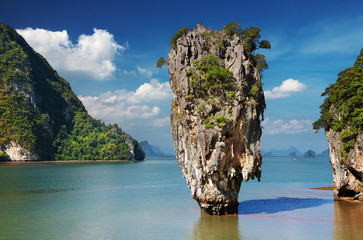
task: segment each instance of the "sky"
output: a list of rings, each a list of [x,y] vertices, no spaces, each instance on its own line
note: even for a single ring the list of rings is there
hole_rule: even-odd
[[[320,111],[319,107],[323,101],[321,94],[328,86],[336,81],[338,72],[352,66],[363,45],[363,0],[340,1],[283,0],[237,1],[112,1],[108,0],[98,1],[42,1],[20,1],[2,1],[0,11],[0,22],[5,23],[18,31],[34,49],[45,57],[57,72],[69,82],[76,95],[81,99],[90,115],[107,123],[117,123],[121,128],[139,141],[147,140],[151,144],[158,146],[166,153],[174,153],[169,120],[172,97],[169,82],[169,76],[166,67],[160,69],[156,68],[156,62],[159,57],[167,57],[171,37],[182,27],[189,26],[194,29],[201,22],[208,28],[219,29],[233,21],[241,23],[243,29],[253,25],[261,29],[261,39],[269,40],[272,46],[271,50],[260,50],[266,57],[269,68],[263,72],[263,81],[267,107],[261,141],[261,149],[266,152],[272,149],[286,149],[293,145],[302,152],[312,149],[318,153],[328,148],[327,141],[323,130],[316,133],[312,128],[312,123],[318,119]]]

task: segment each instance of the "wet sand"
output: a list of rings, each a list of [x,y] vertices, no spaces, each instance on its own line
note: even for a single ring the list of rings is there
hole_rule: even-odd
[[[325,187],[321,187],[311,188],[309,189],[318,190],[326,190],[331,191],[335,189],[331,186],[327,186]]]

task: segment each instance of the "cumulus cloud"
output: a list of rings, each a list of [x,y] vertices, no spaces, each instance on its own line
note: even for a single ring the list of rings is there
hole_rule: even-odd
[[[263,133],[266,134],[270,135],[279,134],[294,134],[312,131],[312,125],[313,121],[311,120],[291,120],[287,121],[280,119],[273,121],[272,121],[268,118],[267,117],[263,123],[262,122],[263,128]]]
[[[157,127],[161,127],[166,126],[170,124],[170,117],[166,117],[162,118],[159,118],[154,120],[153,122],[153,126]]]
[[[31,47],[45,57],[48,61],[60,74],[60,75],[72,78],[85,78],[97,80],[106,80],[111,78],[116,69],[114,62],[115,56],[126,49],[127,45],[122,46],[115,41],[113,35],[106,30],[103,30],[94,28],[94,33],[91,35],[80,35],[76,44],[72,43],[66,30],[60,31],[52,31],[41,29],[25,28],[27,29],[18,29],[17,32],[24,37]]]
[[[304,91],[307,87],[306,85],[298,81],[291,78],[287,79],[288,80],[283,81],[281,85],[277,87],[275,87],[270,91],[271,90],[264,91],[264,92],[266,99],[276,99],[289,97],[292,93]]]
[[[145,75],[148,77],[151,77],[153,75],[153,71],[145,69],[146,68],[141,68],[141,67],[137,65],[137,70],[138,70],[140,74]]]
[[[91,116],[95,117],[97,119],[101,119],[107,122],[120,122],[121,118],[124,122],[136,119],[151,119],[152,126],[165,126],[166,118],[160,118],[161,109],[158,105],[158,103],[171,99],[172,95],[169,83],[167,82],[161,83],[156,79],[152,79],[149,83],[145,83],[140,86],[134,91],[129,91],[124,89],[120,89],[103,93],[98,96],[78,96],[83,103]]]

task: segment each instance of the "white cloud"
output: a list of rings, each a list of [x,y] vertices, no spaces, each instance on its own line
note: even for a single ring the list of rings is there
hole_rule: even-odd
[[[151,119],[152,126],[165,126],[165,119],[154,119],[158,117],[160,118],[161,110],[158,104],[167,100],[171,100],[172,96],[170,86],[168,82],[160,83],[157,79],[153,79],[148,83],[144,83],[135,91],[128,91],[124,89],[119,89],[112,92],[110,91],[103,93],[98,96],[79,96],[80,100],[82,101],[90,115],[96,118],[110,123],[124,121],[122,122],[132,121],[136,119]]]
[[[85,78],[99,80],[106,80],[111,78],[116,69],[116,67],[113,61],[116,55],[126,49],[126,47],[119,45],[114,39],[113,35],[105,30],[93,28],[94,32],[92,35],[80,35],[77,44],[73,44],[70,40],[66,30],[60,31],[51,31],[43,29],[37,29],[27,28],[25,29],[18,29],[17,32],[24,37],[31,47],[45,57],[48,61],[60,74],[60,75],[72,78]]]
[[[169,82],[159,83],[160,82],[156,79],[152,79],[151,78],[150,83],[145,83],[138,88],[132,96],[131,95],[129,101],[134,102],[147,101],[158,100],[162,100],[167,98],[171,96],[171,90]]]
[[[264,92],[266,99],[276,99],[289,97],[292,93],[304,91],[307,87],[306,85],[296,80],[290,78],[284,81],[283,81],[281,85],[277,87],[275,87],[270,91],[271,90],[264,91]]]
[[[170,117],[166,117],[162,118],[159,118],[154,120],[153,122],[153,126],[157,127],[161,127],[166,126],[170,124]]]
[[[127,75],[136,76],[136,72],[134,71],[130,71],[124,70],[121,72],[125,75]]]
[[[141,68],[138,64],[137,66],[137,70],[138,70],[140,74],[145,75],[148,77],[151,77],[153,75],[153,71],[145,69],[146,68]]]
[[[312,125],[313,121],[311,120],[291,120],[287,121],[280,119],[274,121],[270,121],[270,120],[271,119],[267,118],[263,122],[262,124],[263,128],[263,134],[273,135],[276,134],[294,134],[312,131]]]

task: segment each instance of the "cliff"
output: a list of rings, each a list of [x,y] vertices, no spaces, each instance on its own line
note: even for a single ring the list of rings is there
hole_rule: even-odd
[[[168,55],[167,63],[174,100],[171,109],[171,126],[176,156],[193,198],[197,201],[202,210],[210,214],[233,214],[238,212],[238,196],[242,180],[260,179],[262,158],[260,150],[261,120],[265,106],[260,73],[267,65],[262,55],[257,56],[252,52],[259,47],[270,48],[268,41],[259,41],[259,28],[239,29],[240,24],[232,23],[220,30],[208,30],[200,23],[196,29],[182,28],[170,41],[171,49]]]
[[[323,95],[327,97],[321,107],[321,116],[319,120],[314,123],[314,129],[318,130],[324,128],[327,136],[330,154],[330,159],[333,170],[334,191],[336,198],[346,198],[359,200],[363,200],[363,68],[363,48],[360,55],[355,62],[354,66],[339,73],[336,83],[327,88]]]
[[[73,92],[68,82],[59,76],[43,57],[34,51],[15,30],[4,24],[0,24],[0,150],[1,160],[66,160],[131,159],[143,160],[144,156],[142,149],[132,137],[125,133],[116,125],[106,125],[88,115],[84,106]]]

